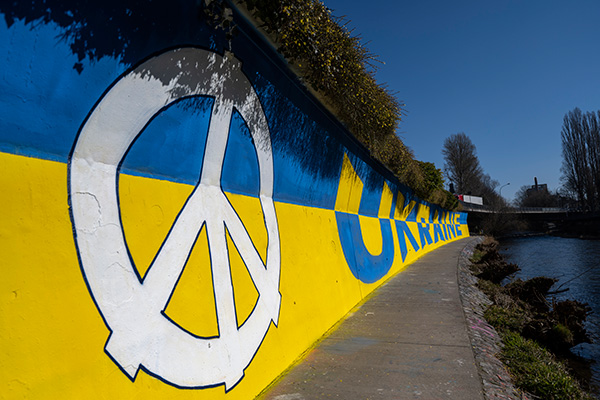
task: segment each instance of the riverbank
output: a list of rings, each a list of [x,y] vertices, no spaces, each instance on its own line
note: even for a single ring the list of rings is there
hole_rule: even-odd
[[[554,287],[569,290],[552,296],[557,301],[572,299],[586,303],[592,308],[592,312],[587,318],[585,325],[588,333],[592,339],[592,343],[583,343],[571,349],[571,353],[575,354],[578,358],[576,363],[570,363],[573,370],[586,381],[590,381],[590,391],[600,400],[600,263],[600,241],[552,236],[535,237],[500,240],[500,251],[507,262],[518,264],[521,269],[513,277],[525,280],[542,275],[558,279]]]
[[[471,259],[478,244],[483,242],[484,238],[480,237],[475,241],[471,242],[463,249],[458,262],[458,281],[460,296],[467,324],[468,334],[470,338],[475,359],[477,361],[486,399],[500,399],[515,400],[534,399],[514,385],[513,380],[504,364],[497,356],[501,351],[503,345],[499,333],[484,319],[484,312],[493,303],[477,286],[478,279],[472,273],[470,268],[472,264]]]
[[[473,344],[476,358],[485,358],[483,365],[493,365],[491,376],[492,384],[509,398],[577,399],[593,399],[583,391],[580,384],[570,375],[568,370],[554,355],[530,338],[535,338],[564,356],[566,350],[575,344],[586,340],[582,326],[587,311],[580,302],[566,301],[550,306],[545,298],[555,280],[548,278],[536,278],[526,281],[517,280],[503,287],[499,285],[503,278],[513,273],[519,268],[515,265],[506,263],[491,240],[486,238],[486,245],[464,250],[471,256],[467,265],[459,264],[459,279],[464,293],[465,313],[472,329],[479,333],[474,337],[486,339]],[[506,368],[519,389],[506,385],[505,378],[495,380],[496,371],[502,371],[502,367]],[[564,314],[573,315],[578,313],[578,318],[565,318]],[[534,395],[519,394],[519,390],[526,390]],[[485,383],[486,377],[482,374]]]
[[[558,221],[554,224],[554,228],[549,232],[554,236],[569,238],[576,238],[590,240],[600,240],[600,213],[590,213],[586,215],[583,215],[577,219],[572,220]]]

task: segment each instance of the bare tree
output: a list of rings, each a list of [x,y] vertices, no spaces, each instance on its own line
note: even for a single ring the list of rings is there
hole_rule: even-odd
[[[596,113],[587,113],[587,126],[588,130],[587,145],[589,160],[592,189],[594,193],[594,200],[595,205],[600,204],[600,110]]]
[[[545,189],[536,190],[528,185],[524,185],[515,193],[515,204],[520,207],[556,207],[560,206],[560,197],[558,193],[553,193]]]
[[[457,192],[466,194],[471,193],[475,193],[480,188],[483,172],[476,154],[476,147],[465,133],[461,132],[450,136],[444,142],[442,152],[445,162],[444,168],[449,180],[455,184],[455,188]]]
[[[561,170],[563,183],[566,190],[575,194],[580,205],[587,209],[596,210],[600,196],[600,111],[583,113],[578,107],[565,115],[561,132],[563,162]]]
[[[495,189],[499,186],[499,182],[496,180],[491,178],[490,174],[482,174],[480,178],[479,183],[476,189],[476,193],[481,196],[484,200],[484,204],[493,207],[503,207],[507,205],[505,200],[497,193]]]

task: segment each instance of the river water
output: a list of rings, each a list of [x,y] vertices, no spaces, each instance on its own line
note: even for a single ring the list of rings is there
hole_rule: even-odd
[[[500,241],[501,252],[507,261],[519,265],[521,269],[515,278],[527,279],[538,276],[545,276],[560,279],[552,289],[564,284],[563,288],[570,288],[567,292],[555,296],[557,300],[572,299],[587,303],[592,308],[593,312],[587,319],[586,328],[594,343],[590,344],[581,344],[573,348],[572,352],[586,360],[585,367],[579,368],[581,375],[591,374],[591,391],[600,399],[600,241],[553,237],[548,236],[508,239]]]

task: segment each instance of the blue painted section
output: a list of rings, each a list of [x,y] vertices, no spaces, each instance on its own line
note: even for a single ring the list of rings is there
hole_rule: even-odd
[[[377,217],[381,201],[383,189],[383,178],[380,184],[377,188],[371,188],[366,185],[363,189],[361,200],[359,208],[359,214],[367,216]]]
[[[457,224],[456,226],[455,224],[456,237],[464,236],[463,235],[463,234],[461,230],[461,226]],[[468,225],[464,225],[465,228]]]
[[[434,237],[433,239],[434,243],[438,243],[440,240],[445,241],[447,240],[445,233],[444,233],[442,225],[438,224],[433,224]]]
[[[468,214],[466,213],[455,213],[458,214],[457,224],[460,224],[467,225],[467,218]]]
[[[274,191],[274,200],[294,204],[312,204],[317,207],[333,209],[336,201],[337,188],[343,160],[344,148],[339,138],[335,135],[337,127],[330,127],[331,123],[322,113],[313,112],[310,118],[298,105],[314,106],[301,99],[296,103],[279,90],[285,90],[293,99],[289,80],[278,89],[259,73],[254,83],[269,125],[273,149],[275,174]]]
[[[255,148],[255,144],[246,123],[238,112],[234,112],[232,118],[228,142],[225,155],[224,165],[222,170],[221,183],[223,190],[233,193],[244,194],[255,196],[259,196],[260,186],[260,181],[258,164],[258,160]]]
[[[402,258],[402,262],[404,262],[406,258],[408,250],[407,248],[406,239],[408,239],[414,251],[419,251],[420,247],[409,228],[406,222],[401,220],[394,220],[397,231],[401,253]]]
[[[105,26],[107,21],[87,21],[81,33],[89,35],[85,43],[69,35],[80,23],[78,14],[95,15],[99,11],[88,5],[88,9],[77,2],[66,2],[44,5],[0,4],[0,55],[3,61],[3,78],[0,82],[0,151],[66,162],[78,131],[95,104],[120,76],[147,58],[168,48],[191,44],[223,53],[229,45],[222,33],[211,31],[196,19],[199,10],[171,12],[164,8],[177,9],[176,4],[188,9],[190,2],[169,2],[169,6],[151,5],[140,15],[140,7],[131,7],[125,2],[114,2],[112,13],[119,15],[118,9],[131,9],[130,20],[121,14],[118,28],[126,31],[132,20],[158,20],[163,34],[158,38],[153,31],[145,37],[130,31],[131,38],[120,38],[125,32],[115,36],[112,26]],[[275,176],[274,200],[333,209],[346,141],[352,147],[352,140],[340,125],[308,98],[293,77],[281,70],[278,55],[264,53],[248,35],[252,32],[243,31],[232,41],[232,47],[261,100],[271,133]],[[166,109],[152,121],[136,140],[122,166],[122,172],[192,184],[197,181],[210,110],[200,101],[185,100]],[[228,150],[222,181],[225,190],[251,195],[257,195],[255,152],[250,145],[237,150],[233,143]],[[234,119],[230,140],[239,144],[236,123]],[[180,148],[191,139],[193,154]],[[66,15],[65,20],[55,21],[53,15]],[[232,160],[243,160],[237,166]],[[132,43],[139,41],[140,45],[132,47]]]
[[[364,185],[359,207],[360,215],[378,217],[384,181],[395,195],[389,217],[393,218],[396,206],[401,209],[416,201],[406,221],[418,222],[419,244],[403,221],[396,221],[403,261],[408,251],[407,239],[414,250],[462,234],[459,225],[433,226],[433,212],[427,221],[417,221],[418,209],[423,206],[410,189],[399,184],[389,172],[371,159],[367,152],[307,91],[292,74],[281,59],[243,18],[234,12],[238,33],[230,42],[222,31],[215,31],[201,21],[203,3],[180,0],[140,3],[130,0],[80,3],[74,0],[33,1],[29,2],[0,2],[0,60],[3,65],[0,82],[0,151],[66,162],[80,128],[99,100],[121,76],[149,58],[172,48],[193,46],[211,50],[220,54],[230,49],[242,63],[242,70],[253,86],[259,98],[269,126],[273,155],[275,201],[334,210],[344,154],[348,155],[354,169]],[[122,163],[121,172],[195,185],[200,177],[212,105],[212,98],[198,96],[181,100],[165,108],[151,120],[132,145]],[[357,215],[335,212],[345,256],[353,274],[363,282],[375,282],[389,271],[394,257],[394,247],[390,219],[380,220],[383,243],[383,253],[373,256],[365,247]],[[220,184],[225,191],[253,196],[259,193],[259,173],[255,146],[240,113],[233,113]],[[398,191],[403,192],[404,204],[395,204]],[[457,223],[466,224],[466,214],[460,212]]]
[[[393,195],[392,200],[391,209],[389,213],[389,219],[393,219],[395,215],[397,202],[398,198],[398,194],[400,190],[397,185],[392,184],[391,186],[390,184],[390,191],[391,189]]]
[[[409,213],[406,219],[406,221],[415,222],[417,222],[417,218],[419,207],[421,207],[421,203],[417,203],[412,209]],[[407,206],[412,201],[417,200],[412,198],[407,197],[406,201],[405,202],[405,206]]]
[[[446,236],[449,238],[456,238],[457,236],[456,230],[454,225],[450,224],[444,224],[444,228],[446,231]]]
[[[167,107],[154,118],[138,136],[126,155],[121,166],[121,172],[136,175],[159,178],[195,185],[199,180],[212,107],[213,99],[208,97],[186,98]]]
[[[16,20],[10,28],[5,24],[6,16],[0,15],[0,61],[2,68],[0,83],[0,151],[58,161],[66,162],[76,134],[81,124],[96,102],[117,76],[125,70],[126,66],[107,58],[92,63],[86,62],[86,74],[79,74],[72,66],[78,61],[66,42],[59,39],[66,33],[53,22],[46,23],[26,24]],[[0,11],[7,2],[1,2]]]
[[[421,246],[423,248],[428,245],[431,245],[433,242],[431,235],[431,224],[423,218],[422,218],[420,222],[417,223]]]
[[[338,227],[339,235],[346,260],[350,269],[355,277],[365,283],[372,283],[377,281],[387,274],[391,267],[394,260],[394,242],[391,227],[391,221],[388,219],[379,219],[382,237],[382,253],[375,255],[371,254],[365,246],[358,215],[351,214],[340,212],[335,212]]]

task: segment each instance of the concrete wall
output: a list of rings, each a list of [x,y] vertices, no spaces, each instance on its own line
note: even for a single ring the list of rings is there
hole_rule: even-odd
[[[104,1],[84,9],[74,1],[0,3],[0,151],[2,219],[0,234],[3,259],[0,283],[0,385],[5,398],[145,398],[252,399],[367,294],[421,255],[468,233],[465,214],[450,213],[420,201],[370,158],[335,119],[304,90],[282,61],[244,19],[234,14],[239,31],[232,40],[204,24],[194,2],[174,0],[137,6],[121,1]]]

